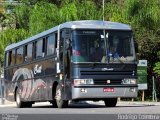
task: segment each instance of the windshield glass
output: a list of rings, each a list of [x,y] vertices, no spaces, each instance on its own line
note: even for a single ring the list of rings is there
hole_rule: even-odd
[[[73,62],[101,62],[102,57],[105,55],[104,39],[102,38],[103,34],[103,31],[101,30],[75,30],[77,31],[73,31],[72,40],[72,58]]]
[[[131,62],[135,60],[133,45],[132,35],[131,32],[121,31],[112,31],[108,32],[106,31],[108,42],[108,58],[109,62],[122,62],[120,63],[127,62]]]
[[[105,31],[105,36],[106,38],[104,40],[104,35],[103,30],[76,30],[72,32],[72,61],[75,62],[89,62],[108,63],[119,63],[134,62],[135,60],[135,56],[133,43],[132,34],[130,31]]]

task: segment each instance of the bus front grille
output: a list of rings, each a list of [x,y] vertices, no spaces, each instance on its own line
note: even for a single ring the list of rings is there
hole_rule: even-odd
[[[131,71],[120,71],[122,72],[118,71],[113,71],[115,72],[111,71],[106,71],[108,72],[104,71],[105,72],[101,71],[80,71],[81,75],[131,75],[134,73]]]
[[[122,80],[118,79],[120,80],[116,79],[118,80],[106,80],[108,79],[102,80],[98,79],[94,79],[94,84],[97,85],[120,85],[122,82]]]

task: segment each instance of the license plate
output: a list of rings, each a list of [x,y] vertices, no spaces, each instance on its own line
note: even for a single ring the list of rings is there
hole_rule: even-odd
[[[114,88],[105,88],[104,87],[103,92],[114,92]]]

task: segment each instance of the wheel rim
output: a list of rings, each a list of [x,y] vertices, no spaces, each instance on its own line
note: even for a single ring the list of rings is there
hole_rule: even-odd
[[[56,89],[56,94],[55,99],[58,101],[62,100],[61,99],[61,90],[59,88],[57,91]]]
[[[20,104],[20,95],[18,93],[16,96],[16,100],[17,104]]]

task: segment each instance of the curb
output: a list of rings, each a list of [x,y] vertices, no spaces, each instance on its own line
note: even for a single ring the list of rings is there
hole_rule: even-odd
[[[9,101],[5,100],[2,102],[1,100],[0,107],[10,106],[15,105],[17,104],[14,102]]]
[[[132,101],[134,102],[130,101],[132,102],[126,101],[120,101],[117,103],[126,104],[139,105],[160,105],[160,102],[136,102]]]

